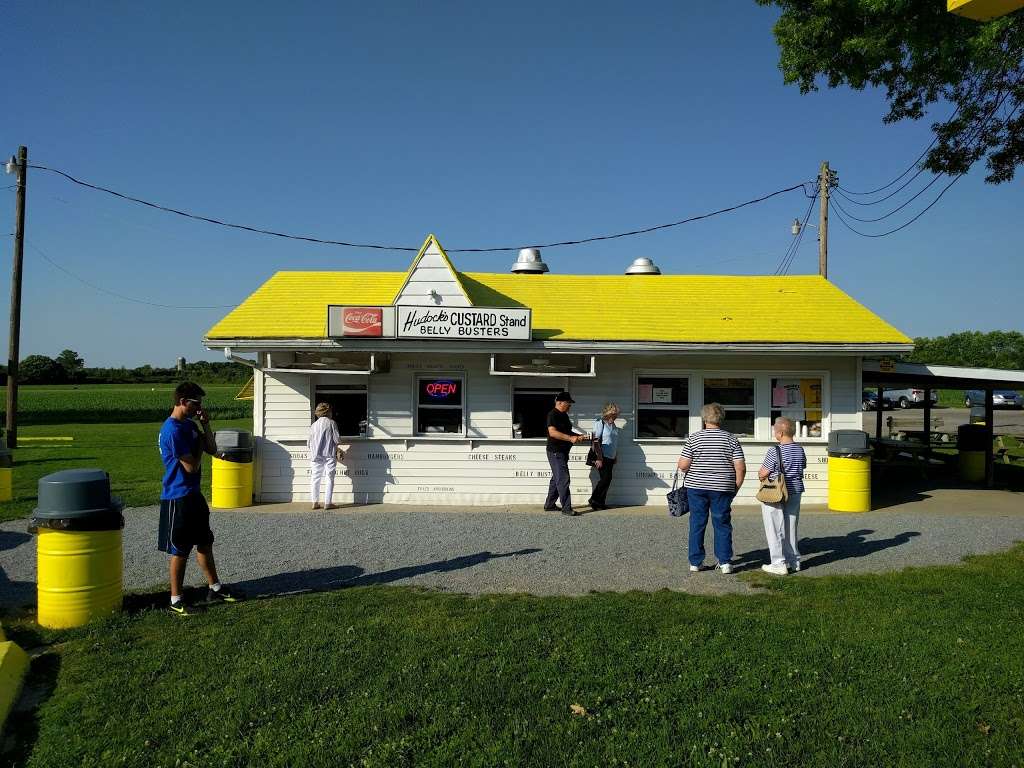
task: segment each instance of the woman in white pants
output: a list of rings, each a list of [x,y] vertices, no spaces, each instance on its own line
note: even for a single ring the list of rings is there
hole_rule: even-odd
[[[804,488],[802,477],[806,466],[806,456],[802,447],[794,442],[795,426],[793,421],[785,417],[777,417],[772,430],[781,450],[769,449],[759,472],[759,479],[763,480],[778,473],[780,451],[788,497],[780,504],[762,504],[762,516],[771,560],[769,564],[761,566],[763,571],[779,575],[800,571],[800,554],[798,548],[798,526],[801,498]]]
[[[320,498],[321,482],[326,476],[324,509],[333,509],[331,501],[333,490],[336,464],[344,455],[339,446],[341,438],[337,425],[334,420],[331,406],[326,403],[318,403],[314,412],[316,419],[311,426],[308,441],[308,448],[311,472],[311,487],[312,509],[321,509]]]

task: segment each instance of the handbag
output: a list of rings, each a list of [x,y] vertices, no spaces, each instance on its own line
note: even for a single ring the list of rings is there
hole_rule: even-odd
[[[668,508],[670,516],[675,517],[683,516],[689,512],[689,508],[687,492],[685,487],[677,487],[678,481],[678,469],[674,474],[672,487],[667,496]]]
[[[788,499],[788,491],[785,479],[781,449],[777,444],[775,447],[778,459],[778,471],[773,481],[770,476],[761,481],[759,489],[755,497],[763,503],[773,505],[781,504]]]
[[[594,466],[597,460],[602,460],[601,445],[601,439],[597,433],[595,433],[586,457],[585,462],[587,466]],[[604,424],[603,419],[600,423],[601,434],[603,435]]]

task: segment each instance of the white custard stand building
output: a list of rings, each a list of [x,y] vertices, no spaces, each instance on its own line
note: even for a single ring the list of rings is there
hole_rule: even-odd
[[[638,275],[559,275],[547,271],[536,251],[523,253],[512,274],[458,272],[433,235],[428,238],[407,272],[278,272],[206,334],[204,345],[254,362],[255,499],[258,503],[308,500],[309,466],[305,443],[316,402],[331,402],[349,450],[337,470],[335,502],[487,505],[542,504],[550,475],[545,453],[545,418],[558,391],[569,390],[576,401],[570,415],[580,431],[590,432],[603,404],[614,400],[622,410],[619,454],[608,502],[617,505],[663,504],[685,434],[701,428],[700,409],[705,402],[721,402],[729,413],[723,426],[739,436],[750,466],[758,465],[772,442],[771,423],[778,414],[793,417],[808,455],[805,503],[827,502],[827,435],[831,429],[861,429],[862,360],[911,350],[912,340],[819,276],[673,276],[640,266]],[[583,464],[587,446],[579,445],[570,456],[573,500],[582,505],[591,492],[590,468]],[[754,503],[756,472],[750,471],[736,503]]]

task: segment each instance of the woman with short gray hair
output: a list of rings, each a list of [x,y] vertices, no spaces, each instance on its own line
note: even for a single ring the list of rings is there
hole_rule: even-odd
[[[773,432],[779,448],[769,449],[758,474],[761,482],[780,471],[779,461],[780,457],[787,490],[787,497],[777,504],[762,503],[762,515],[771,562],[762,566],[762,570],[779,576],[800,571],[800,554],[798,548],[798,524],[801,499],[804,488],[802,476],[806,466],[806,456],[803,448],[794,441],[795,425],[791,419],[780,416],[774,421]]]
[[[607,508],[607,494],[612,478],[613,470],[617,456],[617,445],[620,431],[616,423],[621,411],[617,403],[611,402],[605,404],[600,418],[595,420],[592,436],[595,455],[593,466],[598,472],[598,478],[588,502],[590,507],[595,510],[603,510]]]
[[[717,568],[724,574],[731,574],[732,544],[731,503],[744,479],[746,470],[744,453],[736,437],[721,427],[725,417],[725,410],[719,403],[710,403],[703,406],[701,412],[704,428],[690,435],[685,441],[677,465],[685,474],[683,481],[690,510],[688,558],[691,572],[704,570],[705,549],[704,540],[709,514],[714,530],[714,550],[718,561]]]

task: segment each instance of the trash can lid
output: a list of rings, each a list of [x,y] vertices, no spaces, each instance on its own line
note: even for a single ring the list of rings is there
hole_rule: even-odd
[[[120,510],[122,505],[120,499],[110,497],[109,475],[102,469],[73,469],[58,472],[45,476],[38,481],[38,507],[33,510],[33,516],[39,518],[78,518],[104,515],[113,509]]]
[[[240,429],[229,428],[216,431],[214,434],[215,444],[219,451],[234,449],[251,449],[253,441],[251,432]]]
[[[829,432],[828,443],[828,450],[829,454],[860,455],[870,453],[870,447],[867,433],[861,430],[833,430]]]

